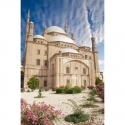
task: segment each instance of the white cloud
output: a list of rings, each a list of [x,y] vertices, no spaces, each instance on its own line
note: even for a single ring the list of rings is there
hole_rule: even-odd
[[[104,64],[104,60],[98,60],[99,64],[100,65]]]

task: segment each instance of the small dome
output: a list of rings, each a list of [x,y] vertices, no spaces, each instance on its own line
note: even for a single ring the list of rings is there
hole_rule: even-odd
[[[63,42],[75,44],[73,40],[70,38],[66,36],[60,35],[57,36],[54,36],[49,39],[48,42],[63,41],[61,42]]]
[[[34,23],[32,21],[29,23]]]
[[[56,32],[64,34],[66,34],[64,30],[61,28],[57,26],[52,26],[46,29],[47,34],[48,33],[52,32]]]
[[[45,39],[42,35],[36,35],[32,38],[36,38]]]
[[[58,51],[57,53],[59,53],[59,51],[63,52],[62,53],[72,52],[70,53],[79,53],[79,52],[73,49],[69,48],[65,48]]]

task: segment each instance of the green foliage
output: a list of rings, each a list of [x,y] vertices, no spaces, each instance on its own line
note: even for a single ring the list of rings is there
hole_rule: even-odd
[[[70,91],[69,89],[67,93],[70,94],[74,94],[81,93],[82,92],[82,88],[78,87],[74,87],[76,88],[71,88]]]
[[[94,96],[90,96],[87,100],[87,101],[91,101],[95,102],[96,100]]]
[[[30,92],[30,90],[27,90],[27,92]]]
[[[103,81],[98,77],[96,77],[95,85],[96,84],[97,85],[102,83]]]
[[[60,93],[64,93],[64,88],[56,88],[56,92],[57,94]]]
[[[37,78],[33,77],[31,77],[27,83],[28,87],[33,91],[34,90],[38,87],[39,82]]]
[[[65,87],[65,93],[69,93],[67,92],[72,88],[72,84],[68,83],[67,84]]]
[[[90,95],[95,96],[96,94],[96,90],[92,89],[89,93]]]
[[[38,96],[33,97],[35,98],[44,98],[46,96],[42,96],[42,92],[39,91],[38,94]]]
[[[73,110],[73,114],[69,115],[65,117],[65,120],[69,122],[79,123],[80,122],[84,122],[88,120],[89,120],[89,115],[85,114],[84,115],[84,111],[82,111],[82,107],[79,107],[75,101],[71,99],[69,99],[67,100],[71,102],[71,104],[67,103],[64,103],[70,105],[71,106]]]
[[[57,91],[55,90],[59,87],[54,87],[53,86],[52,91]]]
[[[39,92],[42,92],[42,89],[39,89]]]
[[[70,115],[69,115],[65,117],[65,121],[77,123],[81,122],[85,122],[85,121],[89,120],[89,115],[85,114],[80,114],[82,115],[78,116],[76,114],[72,114]]]
[[[93,100],[89,101],[91,100],[88,101],[85,96],[84,98],[83,96],[84,99],[83,100],[84,104],[80,106],[82,106],[84,108],[92,108],[99,107],[96,105],[94,105],[94,101]]]

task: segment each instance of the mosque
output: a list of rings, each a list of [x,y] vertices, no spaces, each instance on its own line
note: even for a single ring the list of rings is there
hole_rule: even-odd
[[[88,46],[84,45],[80,46],[77,46],[75,42],[74,34],[72,33],[70,39],[67,35],[66,24],[63,29],[57,26],[45,27],[44,26],[44,30],[43,34],[33,36],[34,24],[33,22],[30,22],[30,12],[28,11],[26,26],[25,40],[24,55],[22,59],[21,76],[21,88],[27,88],[27,83],[29,79],[33,76],[37,77],[39,80],[39,86],[40,88],[47,87],[51,88],[55,86],[57,87],[61,86],[65,86],[67,83],[71,83],[74,86],[87,87],[85,86],[95,85],[95,78],[101,76],[99,75],[103,73],[99,71],[98,57],[98,53],[96,49],[95,38],[93,37],[91,38],[92,48],[92,49]]]

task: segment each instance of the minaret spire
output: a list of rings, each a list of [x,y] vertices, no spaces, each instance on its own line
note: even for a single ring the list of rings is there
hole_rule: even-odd
[[[65,18],[64,26],[64,30],[67,34],[67,29],[66,20]]]
[[[29,22],[30,18],[30,10],[29,8],[27,18],[27,22]]]

